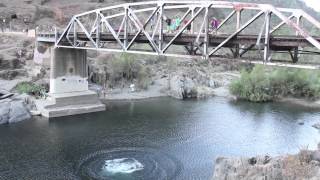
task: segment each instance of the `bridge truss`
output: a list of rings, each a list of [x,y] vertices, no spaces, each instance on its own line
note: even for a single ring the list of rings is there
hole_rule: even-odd
[[[264,61],[269,61],[271,56],[271,50],[287,50],[291,53],[293,49],[292,57],[297,59],[298,48],[301,46],[310,46],[320,51],[320,44],[317,37],[304,28],[301,22],[307,22],[315,28],[320,30],[320,23],[315,19],[302,10],[297,9],[277,8],[268,4],[241,3],[237,2],[217,1],[153,1],[151,2],[128,3],[94,10],[80,14],[74,16],[62,33],[56,32],[54,37],[55,46],[61,48],[66,48],[89,49],[103,51],[122,52],[182,57],[198,55],[208,58],[220,54],[221,49],[227,47],[231,49],[235,57],[240,57],[251,49],[257,46],[261,53]],[[214,33],[210,31],[210,20],[213,16],[217,17],[217,10],[228,12],[221,18],[221,22]],[[173,18],[180,12],[181,24],[179,29],[171,32],[166,22],[167,19]],[[287,43],[276,42],[276,37],[286,37]],[[283,26],[288,29],[282,34],[280,33]],[[187,51],[179,52],[179,48],[184,47]],[[289,35],[290,30],[294,34]],[[144,46],[139,48],[139,44]]]

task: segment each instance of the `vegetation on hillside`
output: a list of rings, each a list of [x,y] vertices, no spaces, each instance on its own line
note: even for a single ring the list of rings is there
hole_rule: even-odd
[[[242,70],[241,75],[239,79],[233,81],[230,86],[231,93],[235,95],[241,99],[243,99],[255,102],[262,102],[271,101],[276,99],[280,97],[288,97],[288,96],[300,98],[301,97],[305,98],[314,99],[320,97],[320,73],[315,71],[300,69],[279,68],[269,71],[264,66],[260,65],[254,67],[251,71],[246,70]]]

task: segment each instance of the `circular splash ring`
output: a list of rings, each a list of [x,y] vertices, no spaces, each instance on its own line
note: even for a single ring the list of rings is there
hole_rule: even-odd
[[[167,154],[151,148],[116,148],[109,150],[103,150],[92,153],[86,156],[80,160],[76,168],[77,175],[85,179],[153,179],[174,179],[181,170],[181,165],[179,161]]]

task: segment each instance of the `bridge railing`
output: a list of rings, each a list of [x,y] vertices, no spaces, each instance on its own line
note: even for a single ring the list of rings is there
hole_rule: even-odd
[[[258,23],[259,29],[255,25],[253,28],[257,35],[257,40],[256,44],[251,45],[244,50],[247,51],[255,45],[263,49],[263,59],[266,61],[270,60],[270,37],[280,29],[285,26],[294,31],[296,36],[302,37],[308,41],[316,49],[320,50],[320,44],[311,33],[302,26],[301,21],[303,19],[309,22],[316,28],[320,29],[320,23],[305,12],[299,9],[277,8],[268,4],[242,3],[237,2],[217,1],[152,1],[150,2],[128,3],[94,10],[79,14],[74,16],[59,37],[56,37],[55,44],[57,47],[90,49],[94,49],[104,51],[127,52],[184,57],[186,54],[178,54],[174,51],[176,47],[174,44],[178,37],[188,34],[196,37],[194,42],[190,42],[192,45],[192,51],[199,52],[203,57],[207,58],[217,54],[219,50],[255,23]],[[215,46],[210,46],[210,37],[216,35],[209,30],[211,17],[217,9],[229,10],[230,14],[226,15],[215,29],[215,34],[223,33],[223,28],[227,28],[230,32],[223,42]],[[145,36],[151,48],[150,50],[135,50],[132,48],[139,36]],[[117,46],[102,41],[101,35],[106,32],[110,33],[117,44]],[[180,21],[176,27],[172,27],[173,23],[171,17],[175,17],[178,12],[182,15],[174,19]],[[240,56],[240,44],[235,46],[233,51],[235,56]],[[77,37],[79,32],[84,33],[87,40],[84,40]],[[251,16],[245,20],[243,13],[250,12]],[[272,18],[278,19],[279,23],[274,25]],[[173,34],[169,40],[164,34]],[[235,17],[236,21],[232,21]],[[173,51],[169,51],[170,47]]]

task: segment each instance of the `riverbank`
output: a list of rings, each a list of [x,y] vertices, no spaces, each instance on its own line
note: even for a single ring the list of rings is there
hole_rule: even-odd
[[[314,100],[314,101],[306,99],[300,98],[287,97],[285,98],[281,98],[276,101],[276,102],[289,103],[305,107],[313,109],[320,109],[320,100]]]
[[[217,92],[221,96],[221,87],[228,87],[231,81],[239,77],[239,70],[246,65],[233,60],[229,60],[216,58],[211,60],[193,59],[184,59],[148,56],[116,55],[104,53],[97,54],[92,52],[88,52],[89,62],[89,79],[92,83],[92,90],[94,90],[104,99],[113,99],[117,100],[134,99],[168,96],[178,99],[196,98],[200,99],[216,95]]]
[[[183,86],[175,85],[180,87],[174,89],[169,87],[169,79],[165,78],[154,80],[153,84],[149,86],[147,90],[139,90],[131,91],[130,87],[110,89],[104,91],[101,86],[95,84],[90,86],[90,89],[97,92],[101,100],[105,101],[112,100],[135,100],[152,98],[163,97],[170,97],[178,99],[184,99],[182,90]],[[214,96],[221,97],[225,97],[231,99],[235,99],[235,97],[230,94],[229,87],[230,80],[238,76],[238,72],[226,72],[222,73],[216,73],[215,75],[220,77],[215,81],[224,82],[217,87],[201,86],[194,86],[189,89],[196,89],[196,94],[194,98],[202,99],[207,98]]]
[[[312,151],[310,150],[301,150],[298,154],[292,155],[286,155],[275,157],[270,157],[269,155],[253,157],[249,158],[232,158],[220,157],[216,159],[214,171],[214,180],[229,180],[270,179],[287,180],[285,179],[296,180],[315,180],[320,179],[320,149]]]

